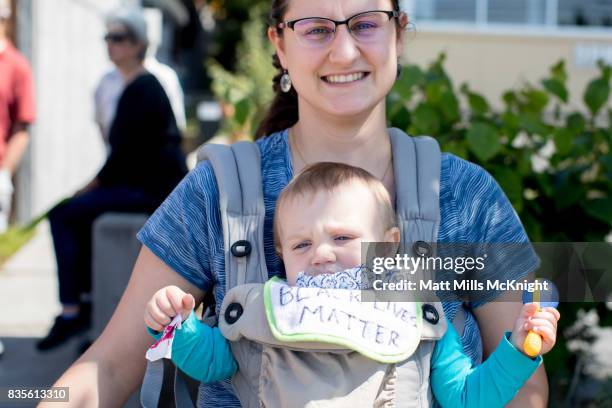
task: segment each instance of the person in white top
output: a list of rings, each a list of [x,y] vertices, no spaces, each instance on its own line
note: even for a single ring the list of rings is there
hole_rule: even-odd
[[[183,90],[177,75],[173,68],[158,61],[155,55],[160,44],[161,34],[161,12],[156,9],[146,9],[143,14],[147,22],[147,36],[148,42],[147,55],[144,62],[145,69],[155,76],[161,84],[165,91],[171,104],[178,128],[183,132],[186,127],[186,121]],[[95,113],[95,118],[106,146],[108,147],[108,136],[114,117],[117,104],[125,86],[124,80],[116,67],[102,75],[94,93]]]

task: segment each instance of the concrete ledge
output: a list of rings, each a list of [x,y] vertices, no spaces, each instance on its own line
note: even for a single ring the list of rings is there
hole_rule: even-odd
[[[141,247],[140,242],[136,239],[136,235],[148,219],[148,214],[120,213],[107,213],[96,219],[93,227],[92,252],[92,294],[93,310],[91,335],[93,339],[98,337],[110,319],[128,283],[132,269]]]

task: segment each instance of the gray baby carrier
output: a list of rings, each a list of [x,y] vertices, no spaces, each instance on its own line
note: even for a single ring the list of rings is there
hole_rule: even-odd
[[[386,364],[366,357],[358,352],[337,345],[318,342],[283,342],[276,339],[267,323],[262,299],[263,285],[269,278],[264,256],[263,235],[265,211],[263,198],[259,150],[254,143],[240,142],[231,146],[206,145],[198,153],[198,160],[211,160],[220,193],[219,205],[224,235],[226,278],[226,294],[217,320],[222,334],[231,341],[231,350],[240,368],[232,379],[232,386],[243,407],[359,407],[363,406],[386,407],[427,407],[434,404],[429,383],[430,362],[436,340],[440,339],[446,330],[446,320],[440,303],[419,303],[422,326],[418,346],[410,356],[398,363]],[[433,256],[437,239],[439,222],[439,193],[440,153],[438,143],[430,137],[409,137],[397,129],[389,129],[393,150],[396,191],[396,208],[402,241],[402,252],[408,254]],[[141,392],[141,402],[145,408],[174,404],[178,407],[194,407],[184,376],[176,371],[173,390],[167,387],[169,376],[168,363],[161,360],[148,364]],[[174,401],[168,401],[168,391],[174,391]]]

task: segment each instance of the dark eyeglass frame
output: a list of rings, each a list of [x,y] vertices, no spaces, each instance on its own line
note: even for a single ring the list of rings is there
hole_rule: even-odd
[[[300,21],[313,19],[330,21],[330,22],[334,23],[334,34],[337,30],[338,26],[342,25],[346,25],[349,32],[351,31],[348,23],[355,18],[366,14],[375,13],[383,13],[387,15],[390,22],[392,18],[397,18],[400,16],[400,12],[396,10],[371,10],[369,11],[365,11],[354,15],[345,20],[340,21],[322,17],[309,17],[301,18],[289,21],[282,22],[277,24],[276,28],[280,29],[289,28],[293,30],[296,23],[300,22]]]
[[[103,37],[105,42],[111,42],[115,44],[116,44],[120,43],[124,41],[130,40],[134,37],[129,33],[125,32],[126,33],[108,33]]]

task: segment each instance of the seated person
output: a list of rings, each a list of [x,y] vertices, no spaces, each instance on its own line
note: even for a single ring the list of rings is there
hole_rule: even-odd
[[[306,168],[282,192],[277,202],[274,230],[277,249],[285,264],[287,285],[301,287],[322,287],[334,289],[360,289],[364,287],[359,270],[362,260],[362,242],[400,242],[400,234],[389,195],[382,183],[364,170],[340,163],[319,163]],[[447,324],[446,332],[435,345],[431,358],[430,384],[436,400],[443,406],[501,406],[509,402],[542,362],[541,356],[532,359],[525,354],[523,343],[529,331],[533,331],[542,337],[541,355],[547,353],[554,345],[559,314],[555,308],[539,308],[532,303],[524,305],[512,331],[502,338],[496,351],[480,366],[472,369],[470,359],[464,355],[458,335],[451,324]],[[172,345],[172,359],[178,367],[192,377],[204,382],[217,381],[235,374],[239,367],[230,348],[230,343],[216,327],[212,328],[198,321],[193,312],[194,298],[173,285],[157,291],[148,304],[145,313],[145,323],[152,332],[161,330],[179,313],[183,318],[182,326],[176,330]]]
[[[120,8],[108,14],[106,24],[108,32],[105,37],[110,57],[122,76],[125,87],[118,100],[112,125],[109,130],[109,154],[103,166],[94,178],[70,198],[55,206],[48,215],[57,263],[59,298],[62,308],[48,334],[37,342],[37,348],[42,351],[54,349],[89,327],[91,320],[92,240],[93,224],[98,217],[109,212],[146,213],[151,214],[187,173],[185,157],[181,147],[182,136],[177,126],[170,102],[161,84],[143,65],[148,43],[145,21],[140,9]]]

